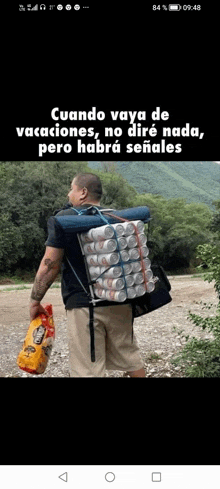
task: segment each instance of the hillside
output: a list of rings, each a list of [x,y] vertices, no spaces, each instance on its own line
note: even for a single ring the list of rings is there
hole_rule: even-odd
[[[180,197],[185,198],[187,202],[203,202],[210,206],[214,200],[220,199],[220,165],[216,162],[205,161],[201,162],[177,161],[179,162],[136,162],[128,161],[130,162],[117,162],[117,171],[135,188],[138,193],[146,193],[159,194],[167,198],[173,198]],[[87,162],[93,170],[102,168],[100,162]]]

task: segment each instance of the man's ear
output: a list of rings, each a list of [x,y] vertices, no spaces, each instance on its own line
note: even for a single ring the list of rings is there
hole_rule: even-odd
[[[85,199],[88,195],[88,190],[85,186],[84,188],[83,186],[81,196],[80,195],[80,200],[83,200],[81,201],[85,200]]]

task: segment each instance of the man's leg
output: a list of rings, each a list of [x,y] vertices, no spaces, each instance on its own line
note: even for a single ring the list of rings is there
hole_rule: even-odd
[[[105,316],[105,324],[107,333],[106,342],[106,368],[110,370],[122,370],[132,377],[145,377],[145,374],[143,366],[144,363],[140,355],[140,351],[136,340],[135,333],[132,341],[132,325],[133,321],[132,316],[132,309],[130,304],[122,305],[112,305],[100,308]]]
[[[90,345],[89,312],[89,308],[78,308],[70,310],[67,310],[67,324],[69,351],[70,377],[104,377],[105,373],[105,330],[103,325],[96,316],[96,312],[94,315],[95,345],[95,352],[96,362],[91,362]]]
[[[127,372],[130,377],[145,377],[145,371],[143,367],[142,369],[134,371],[128,372]]]

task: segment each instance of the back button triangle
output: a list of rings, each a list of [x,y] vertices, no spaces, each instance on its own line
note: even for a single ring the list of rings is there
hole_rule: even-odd
[[[59,476],[60,479],[66,482],[67,482],[67,474],[68,476],[67,472],[64,473]]]

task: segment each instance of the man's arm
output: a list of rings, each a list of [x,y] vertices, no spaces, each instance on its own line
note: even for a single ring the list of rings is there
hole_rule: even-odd
[[[40,313],[47,313],[40,303],[46,292],[54,281],[58,274],[59,273],[64,253],[64,249],[47,246],[44,256],[41,262],[35,278],[35,279],[31,293],[30,314],[30,319],[32,320]]]

